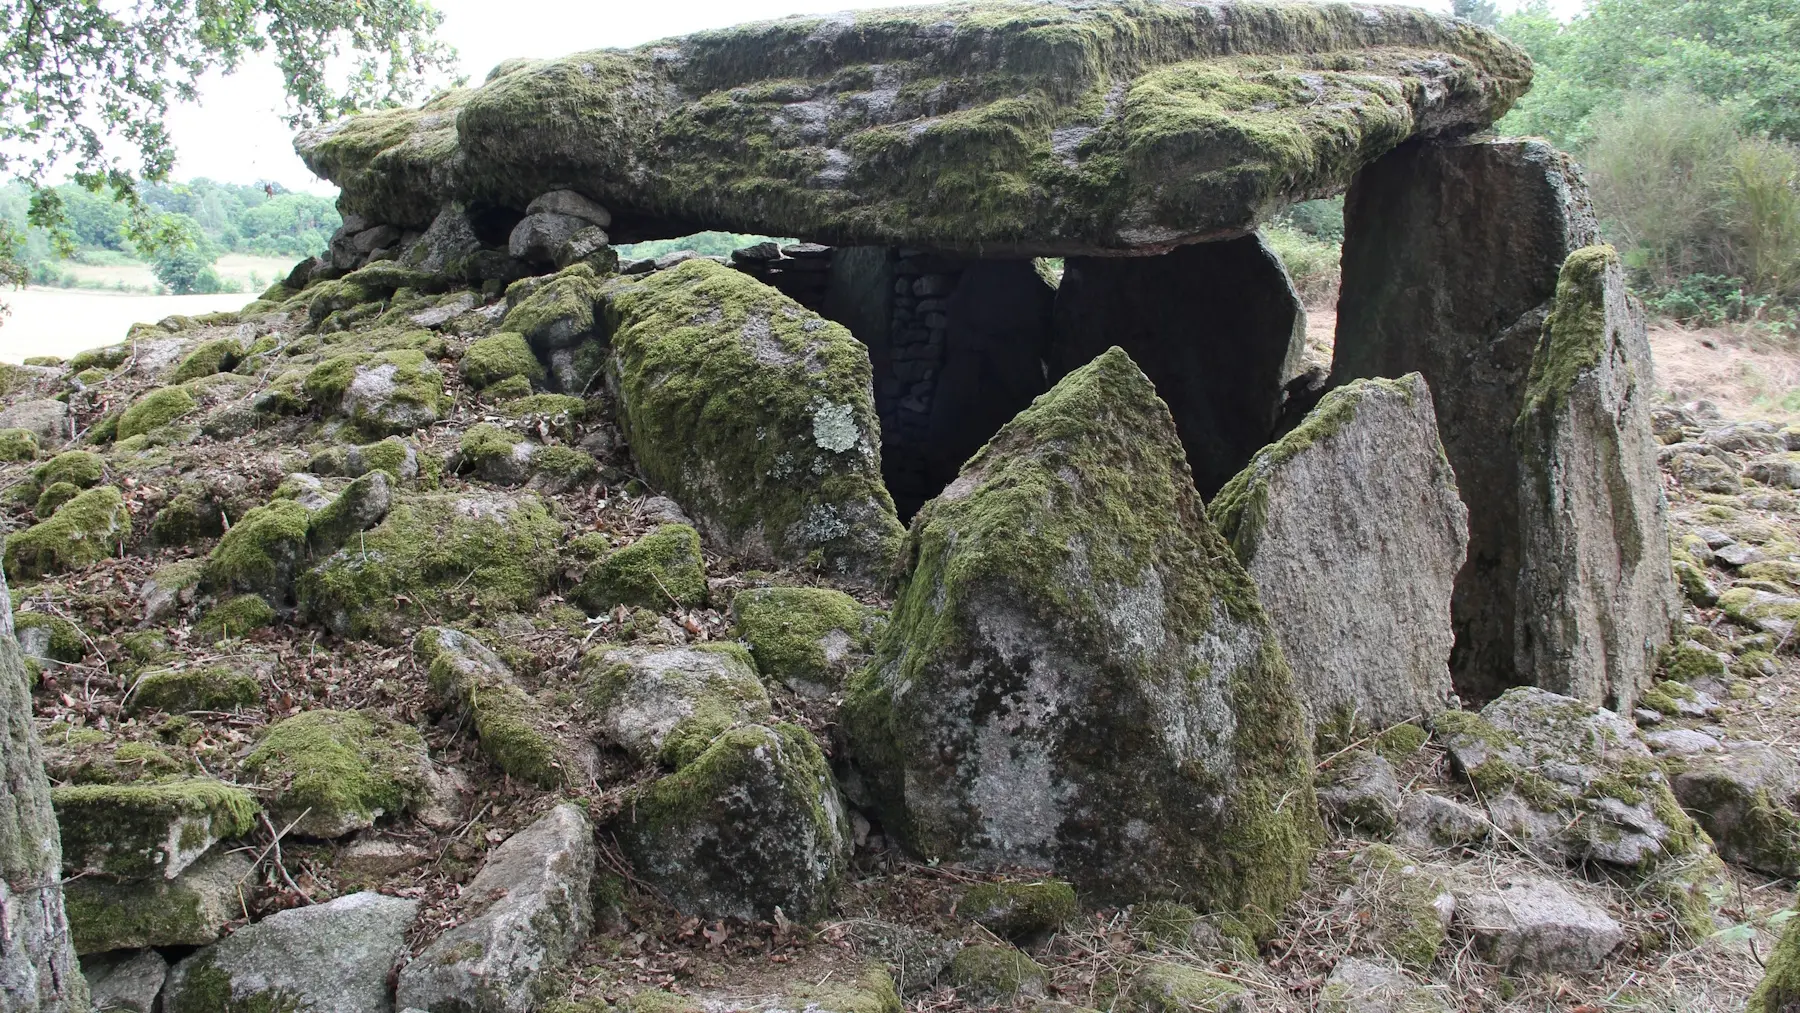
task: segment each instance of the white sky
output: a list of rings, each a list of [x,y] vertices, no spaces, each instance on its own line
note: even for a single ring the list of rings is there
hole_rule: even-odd
[[[492,66],[510,57],[553,57],[586,49],[629,46],[698,30],[796,14],[815,14],[850,9],[917,5],[901,0],[581,0],[436,0],[436,7],[447,16],[439,36],[459,49],[461,71],[477,84]],[[289,187],[330,195],[336,188],[312,175],[292,150],[292,137],[281,118],[283,99],[279,74],[266,59],[227,77],[213,76],[202,83],[200,101],[172,109],[167,122],[180,153],[175,179],[202,177],[239,184],[271,179]],[[1450,0],[1415,0],[1418,6],[1448,11]]]

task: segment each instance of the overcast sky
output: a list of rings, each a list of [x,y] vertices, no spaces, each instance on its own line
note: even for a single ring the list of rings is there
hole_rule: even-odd
[[[478,83],[494,64],[511,57],[553,57],[585,49],[628,46],[697,30],[795,14],[815,14],[850,9],[917,5],[899,0],[507,0],[436,0],[435,6],[447,16],[440,35],[459,50],[462,73]],[[272,179],[290,188],[331,194],[336,188],[312,176],[292,150],[291,135],[281,119],[283,100],[279,75],[266,59],[227,77],[204,80],[200,102],[171,110],[168,124],[181,154],[174,178],[206,177],[238,184]],[[1418,5],[1447,11],[1450,0],[1417,0]]]

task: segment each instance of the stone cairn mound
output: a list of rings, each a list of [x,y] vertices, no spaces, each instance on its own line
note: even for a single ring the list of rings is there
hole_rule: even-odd
[[[501,64],[482,84],[302,133],[299,153],[341,189],[342,230],[243,311],[135,326],[122,344],[0,369],[0,490],[12,615],[0,645],[8,725],[0,837],[0,1004],[9,1009],[270,1010],[557,1013],[938,1008],[1439,1010],[1489,1008],[1568,980],[1614,994],[1730,928],[1732,877],[1800,875],[1800,771],[1786,749],[1718,728],[1744,674],[1780,679],[1800,606],[1800,536],[1749,514],[1794,515],[1795,433],[1711,424],[1700,408],[1656,409],[1644,323],[1568,157],[1541,143],[1484,134],[1530,85],[1529,59],[1489,30],[1408,7],[1050,0],[795,18],[620,50]],[[1347,193],[1342,293],[1332,362],[1306,361],[1304,308],[1257,224],[1296,200]],[[624,258],[615,247],[707,229],[796,237],[709,257]],[[1751,1009],[1783,1010],[1800,989],[1800,938],[1782,943]],[[1674,1008],[1753,965],[1720,943],[1714,973],[1671,983]]]

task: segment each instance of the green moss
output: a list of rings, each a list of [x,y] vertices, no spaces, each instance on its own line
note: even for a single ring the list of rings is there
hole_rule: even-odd
[[[30,461],[35,459],[39,451],[39,444],[36,434],[28,430],[16,428],[0,429],[0,462]]]
[[[590,651],[582,660],[583,690],[590,712],[604,716],[618,708],[635,708],[639,691],[649,687],[681,687],[681,717],[664,733],[657,756],[639,755],[644,762],[656,760],[678,770],[706,751],[722,733],[739,724],[769,721],[771,713],[770,701],[750,656],[741,645],[724,641],[695,645],[689,650],[718,658],[717,664],[689,669],[683,666],[662,667],[656,657],[603,646]]]
[[[51,799],[56,810],[67,866],[73,869],[93,868],[118,877],[160,876],[166,868],[187,864],[215,840],[229,839],[248,832],[255,825],[258,806],[247,791],[215,780],[202,778],[168,782],[115,785],[90,784],[52,788]]]
[[[1392,762],[1401,762],[1417,753],[1429,739],[1429,733],[1416,724],[1404,723],[1382,731],[1376,737],[1373,743],[1375,751]]]
[[[533,454],[530,464],[533,475],[548,479],[554,488],[566,489],[587,480],[596,472],[598,465],[592,456],[574,448],[560,445],[542,446]]]
[[[565,347],[574,344],[576,340],[597,330],[596,307],[600,292],[600,282],[590,265],[580,264],[566,269],[546,281],[534,280],[534,287],[513,289],[508,292],[509,311],[499,326],[503,334],[519,335],[532,347],[548,349]]]
[[[816,1010],[820,1013],[900,1013],[904,1008],[893,979],[884,968],[871,964],[858,979],[846,980],[828,979],[820,983],[800,982],[791,985],[785,990],[783,1007],[802,1010]]]
[[[54,484],[66,483],[81,489],[89,488],[99,483],[105,476],[105,461],[98,455],[88,451],[72,450],[58,454],[34,470],[34,479],[42,486],[47,487]]]
[[[512,461],[516,446],[526,441],[524,437],[498,425],[484,422],[475,425],[466,430],[459,441],[458,452],[463,463],[485,474],[493,474],[498,467]]]
[[[73,733],[46,735],[46,770],[54,780],[77,785],[112,785],[161,781],[187,772],[187,765],[155,745],[146,742],[128,741],[113,746],[104,734],[98,734],[98,742]]]
[[[517,418],[542,417],[549,419],[563,417],[569,422],[579,422],[586,416],[587,403],[579,397],[561,394],[535,394],[530,396],[511,399],[504,405],[507,412]]]
[[[388,473],[396,482],[413,476],[406,474],[409,458],[416,459],[416,455],[400,437],[389,437],[384,440],[358,448],[362,466],[368,471],[382,470]]]
[[[151,709],[175,713],[193,711],[228,711],[257,704],[261,697],[261,685],[255,677],[232,667],[216,665],[187,669],[172,669],[142,674],[131,686],[128,703],[135,710]]]
[[[980,924],[1004,938],[1024,940],[1045,935],[1060,929],[1077,914],[1079,909],[1074,888],[1065,882],[1051,880],[1034,882],[981,883],[968,889],[957,904],[957,913]]]
[[[120,440],[149,433],[186,415],[198,407],[198,402],[186,388],[177,386],[157,388],[141,396],[128,407],[120,417],[116,429],[116,438]]]
[[[1434,902],[1447,889],[1444,883],[1385,844],[1371,844],[1347,862],[1347,877],[1355,886],[1356,904],[1367,916],[1363,920],[1369,941],[1413,970],[1423,971],[1433,964],[1447,937]]]
[[[552,730],[555,720],[515,682],[505,664],[466,634],[445,629],[426,629],[416,637],[413,646],[415,656],[428,671],[430,689],[442,702],[469,715],[482,752],[511,776],[548,788],[560,787],[581,773],[568,747]]]
[[[1128,991],[1129,1007],[1142,1013],[1194,1013],[1198,1011],[1221,1011],[1240,1008],[1238,1004],[1249,996],[1245,987],[1225,977],[1200,969],[1172,963],[1156,962],[1148,965],[1133,977]]]
[[[1545,325],[1540,348],[1534,354],[1520,418],[1539,417],[1553,411],[1565,400],[1580,374],[1598,364],[1608,342],[1605,327],[1605,286],[1608,272],[1620,270],[1617,253],[1610,245],[1594,245],[1570,252],[1561,269],[1551,311]]]
[[[201,343],[178,364],[170,378],[173,383],[181,383],[233,369],[238,363],[243,353],[242,345],[234,338],[218,338]]]
[[[277,792],[270,806],[285,821],[300,820],[297,832],[312,836],[334,836],[372,824],[380,816],[396,817],[412,811],[427,800],[424,741],[417,731],[372,711],[306,710],[274,725],[244,761],[245,770]]]
[[[626,1013],[705,1013],[705,1007],[693,998],[674,994],[661,989],[646,989],[628,997],[619,1004],[619,1008]]]
[[[1009,946],[976,943],[964,947],[957,952],[948,969],[949,979],[963,998],[978,1002],[997,1002],[1012,999],[1022,994],[1041,994],[1048,978],[1045,969],[1023,952]]]
[[[295,587],[302,612],[344,636],[397,638],[407,617],[431,616],[449,622],[475,612],[529,611],[554,578],[562,527],[539,498],[529,494],[513,499],[479,495],[417,494],[396,497],[384,520],[302,575]]]
[[[492,401],[505,402],[526,398],[532,395],[533,387],[530,379],[523,375],[513,375],[502,378],[485,387],[484,392],[485,396]]]
[[[233,597],[208,610],[196,625],[195,632],[204,637],[214,639],[241,637],[253,630],[273,625],[278,619],[277,613],[259,594],[246,594]]]
[[[37,499],[33,512],[40,518],[49,518],[62,506],[79,495],[81,490],[76,486],[67,482],[58,482],[45,487]]]
[[[664,525],[615,552],[590,569],[570,597],[592,613],[599,614],[620,605],[649,608],[660,612],[672,607],[691,608],[705,606],[708,590],[699,536],[691,526],[680,524]]]
[[[224,532],[223,516],[218,507],[202,490],[195,488],[184,488],[171,497],[156,513],[150,525],[150,534],[157,544],[167,546],[187,545],[199,539],[218,536]]]
[[[845,328],[824,320],[749,276],[709,261],[693,260],[637,281],[614,281],[605,293],[622,427],[645,479],[683,505],[721,548],[759,560],[801,565],[817,550],[831,572],[884,577],[903,535],[878,469],[879,430],[873,404],[868,352]]]
[[[251,593],[285,595],[305,550],[311,512],[294,500],[278,499],[247,512],[222,538],[209,556],[206,579],[210,585]]]
[[[335,356],[317,365],[305,376],[301,386],[307,396],[325,410],[340,413],[361,432],[376,438],[421,427],[435,421],[448,406],[441,374],[421,349],[402,348],[374,353],[356,352]]]
[[[76,624],[62,617],[34,612],[19,612],[14,615],[14,627],[22,639],[26,630],[39,629],[47,631],[46,656],[52,660],[68,663],[80,662],[87,652],[87,642],[80,629]]]
[[[1366,396],[1378,392],[1412,398],[1412,386],[1404,379],[1356,379],[1327,393],[1301,423],[1278,441],[1260,450],[1247,465],[1220,489],[1208,505],[1206,511],[1222,536],[1231,544],[1239,559],[1247,564],[1252,559],[1267,516],[1270,477],[1280,467],[1320,441],[1330,439],[1355,418]]]
[[[478,389],[487,387],[501,380],[518,375],[538,384],[545,382],[544,368],[520,333],[503,332],[475,341],[469,345],[459,365],[459,370],[472,386]]]
[[[1781,932],[1779,941],[1765,964],[1765,974],[1746,1006],[1746,1013],[1785,1013],[1800,1003],[1800,917],[1790,917]]]
[[[122,365],[131,354],[131,346],[124,344],[113,345],[90,349],[77,353],[69,359],[67,365],[70,370],[76,372],[91,368],[99,368],[112,369]]]
[[[327,504],[312,512],[308,520],[307,543],[309,551],[316,556],[329,555],[354,540],[361,541],[361,531],[379,521],[392,501],[391,481],[386,472],[369,472],[355,479]]]
[[[880,611],[863,605],[843,592],[823,588],[778,587],[750,589],[739,593],[732,601],[733,635],[748,643],[763,674],[789,684],[829,693],[839,689],[848,671],[872,652]]]
[[[1689,640],[1670,645],[1663,652],[1663,670],[1668,679],[1684,683],[1707,677],[1723,677],[1726,673],[1725,662],[1716,651]]]
[[[5,539],[4,559],[6,576],[15,581],[82,568],[112,555],[131,528],[129,516],[122,493],[112,486],[101,486],[84,492],[62,505],[53,516]]]

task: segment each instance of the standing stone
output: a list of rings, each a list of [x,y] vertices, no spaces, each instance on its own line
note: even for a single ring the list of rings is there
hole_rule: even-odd
[[[1533,673],[1540,688],[1626,711],[1651,682],[1678,608],[1668,537],[1667,513],[1648,412],[1655,388],[1642,312],[1629,295],[1617,255],[1609,245],[1575,250],[1563,265],[1553,306],[1532,362],[1527,397],[1513,433],[1521,467],[1520,502],[1521,556],[1517,600],[1515,663],[1519,673]]]
[[[1469,514],[1468,558],[1456,581],[1452,610],[1455,640],[1449,668],[1462,696],[1485,700],[1512,686],[1532,683],[1531,673],[1517,670],[1517,585],[1521,561],[1520,466],[1511,435],[1525,401],[1531,364],[1564,259],[1596,238],[1595,220],[1574,162],[1540,141],[1500,141],[1468,144],[1407,143],[1358,172],[1346,198],[1342,285],[1331,383],[1336,385],[1357,377],[1392,377],[1420,371],[1435,396],[1439,431]]]
[[[1393,380],[1357,380],[1330,392],[1298,428],[1262,451],[1213,500],[1208,511],[1255,581],[1314,727],[1382,728],[1442,711],[1454,697],[1448,663],[1452,647],[1451,600],[1455,577],[1465,558],[1468,515],[1438,436],[1431,394],[1418,372]]]
[[[1143,370],[1170,408],[1201,494],[1211,496],[1271,439],[1281,410],[1284,384],[1299,372],[1306,328],[1304,310],[1281,262],[1257,234],[1232,240],[1184,246],[1158,257],[1067,258],[1055,305],[1055,329],[1048,374],[1057,377],[1083,365],[1115,344],[1123,348]]]
[[[0,575],[0,1007],[22,1013],[60,1013],[86,1010],[89,990],[80,972],[64,908],[61,884],[62,859],[57,822],[33,724],[29,675],[16,642],[10,597],[4,578]]]
[[[177,964],[169,978],[165,1007],[178,1013],[227,1008],[218,1000],[227,999],[231,1009],[290,1008],[284,1002],[312,1013],[388,1013],[394,1009],[388,986],[389,973],[406,951],[406,934],[417,914],[419,902],[364,891],[312,906],[281,911],[191,955]]]
[[[463,892],[466,920],[439,936],[400,973],[396,1005],[441,1013],[523,1013],[533,1007],[535,987],[581,946],[593,922],[592,882],[596,855],[591,824],[580,808],[563,803],[497,848]]]
[[[851,681],[844,722],[889,828],[924,858],[1054,871],[1092,902],[1180,896],[1216,908],[1276,912],[1297,893],[1320,832],[1311,785],[1312,759],[1290,675],[1253,583],[1207,519],[1168,409],[1130,358],[1116,347],[1070,375],[1005,426],[940,497],[926,504],[913,524],[907,556],[915,561],[874,664]]]

